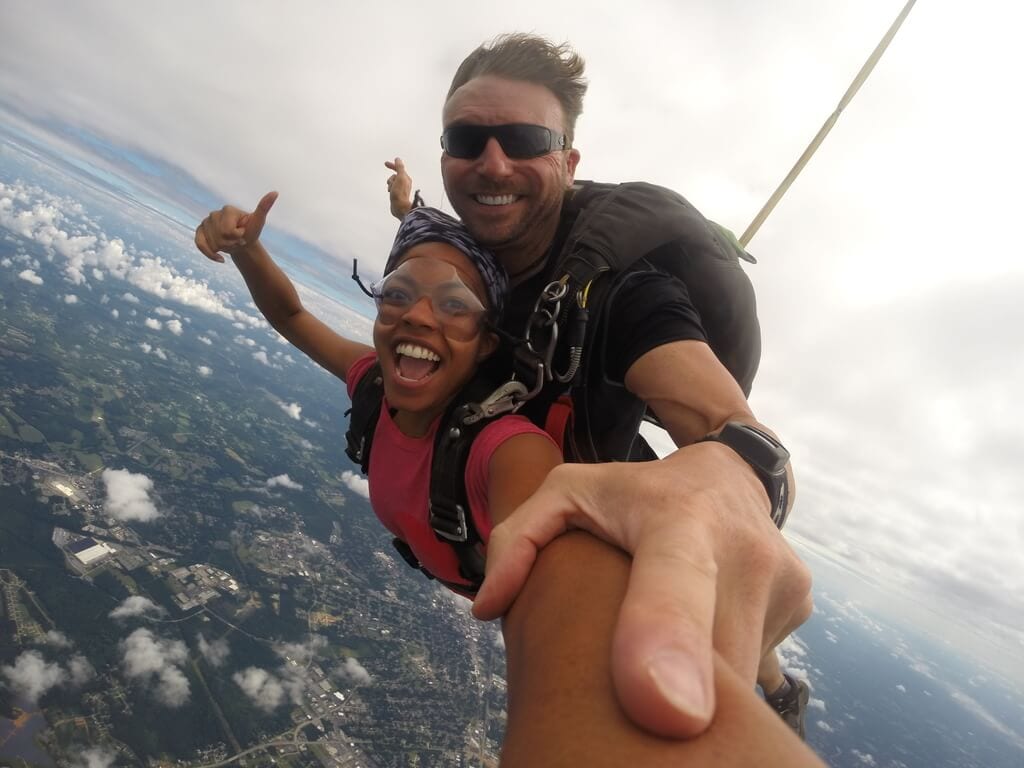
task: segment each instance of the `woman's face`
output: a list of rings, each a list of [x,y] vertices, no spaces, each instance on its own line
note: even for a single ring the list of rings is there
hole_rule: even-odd
[[[373,330],[374,345],[382,368],[384,389],[390,407],[423,416],[425,429],[476,371],[478,363],[496,348],[498,339],[483,326],[487,305],[487,294],[480,275],[469,258],[457,249],[444,243],[428,242],[413,246],[401,258],[397,266],[375,289],[378,311]]]

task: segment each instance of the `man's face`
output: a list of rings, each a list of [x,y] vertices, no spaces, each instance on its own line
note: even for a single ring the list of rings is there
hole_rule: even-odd
[[[572,185],[579,154],[576,150],[561,150],[530,159],[514,159],[507,156],[498,141],[492,137],[478,158],[462,159],[443,153],[441,163],[447,196],[469,231],[479,242],[495,250],[511,273],[546,250],[554,236],[565,190]],[[531,83],[483,75],[470,81],[458,89],[446,103],[443,112],[444,128],[457,124],[492,125],[524,123],[544,126],[559,134],[564,132],[563,110],[556,96],[545,87]]]

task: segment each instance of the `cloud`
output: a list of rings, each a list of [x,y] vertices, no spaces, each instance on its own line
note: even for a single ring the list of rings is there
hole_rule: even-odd
[[[140,304],[140,299],[133,294],[129,292],[125,292],[121,297],[124,301],[129,303],[136,304]]]
[[[220,638],[213,641],[207,641],[203,633],[198,633],[196,639],[198,649],[202,655],[211,666],[218,667],[223,665],[230,653],[230,648],[226,638]]]
[[[154,318],[146,318],[144,323],[146,327],[155,330],[161,330],[163,326],[162,327],[162,322]]]
[[[71,294],[66,294],[63,299],[65,304],[72,305],[78,303],[78,296]]]
[[[327,647],[328,641],[323,635],[312,634],[304,643],[281,643],[274,647],[275,653],[283,659],[294,661],[301,665],[305,665],[317,657]]]
[[[122,666],[127,677],[139,680],[144,684],[153,686],[157,700],[171,708],[181,707],[190,697],[190,686],[187,678],[179,667],[185,663],[188,655],[184,643],[179,640],[169,640],[156,636],[149,629],[139,628],[119,643],[123,655]]]
[[[261,350],[253,353],[253,358],[265,365],[269,366],[270,364],[266,351]]]
[[[285,689],[281,682],[275,675],[261,668],[251,666],[240,672],[236,672],[232,677],[234,681],[258,708],[267,713],[271,712],[281,704],[285,697]]]
[[[289,404],[282,402],[278,404],[286,413],[294,419],[299,420],[301,419],[301,415],[302,407],[298,404],[293,402]]]
[[[200,376],[207,377],[212,374],[212,370],[209,366],[201,365],[196,369]]]
[[[74,768],[112,768],[117,758],[117,753],[102,747],[88,747],[80,752],[71,765]]]
[[[278,486],[294,490],[303,490],[303,485],[292,480],[291,479],[288,474],[280,474],[282,475],[274,476],[266,481],[266,488],[272,488]]]
[[[852,755],[858,760],[860,764],[873,768],[877,766],[877,762],[873,755],[869,753],[862,752],[855,748],[851,750]]]
[[[114,319],[118,319],[119,317],[119,312],[116,308],[111,310],[111,315]]]
[[[42,285],[44,281],[32,269],[27,269],[17,274],[19,278],[35,285]]]
[[[347,657],[345,661],[334,668],[334,674],[339,678],[349,682],[352,686],[361,685],[372,685],[373,679],[369,672],[362,665],[358,660],[352,657]]]
[[[67,681],[67,674],[58,664],[46,661],[39,651],[31,650],[24,652],[17,657],[13,665],[0,667],[0,673],[6,680],[8,685],[21,696],[34,704],[49,690]]]
[[[44,636],[46,644],[59,649],[66,649],[72,647],[73,643],[65,634],[57,630],[48,630]]]
[[[153,487],[153,481],[146,476],[121,469],[103,469],[102,478],[106,486],[107,497],[104,508],[111,517],[121,521],[132,521],[149,522],[162,516],[148,496]]]
[[[165,307],[159,306],[154,309],[154,313],[163,317],[175,317],[177,313],[172,310]]]
[[[347,470],[342,473],[341,478],[342,482],[351,490],[369,500],[369,492],[368,479],[352,471]]]
[[[211,339],[205,336],[199,336],[198,339],[200,342],[206,345],[212,345],[212,342],[213,343]]]
[[[183,331],[182,322],[177,319],[174,319],[166,321],[166,326],[169,331],[173,334],[177,336],[182,335]]]
[[[84,655],[80,654],[74,654],[68,662],[67,668],[71,684],[78,686],[83,685],[96,677],[96,673],[94,667]]]
[[[128,597],[108,614],[109,618],[119,619],[142,616],[150,614],[157,615],[162,615],[166,613],[165,609],[155,603],[147,597],[139,595],[133,595]]]

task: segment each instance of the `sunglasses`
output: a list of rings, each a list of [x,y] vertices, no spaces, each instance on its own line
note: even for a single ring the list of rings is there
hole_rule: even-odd
[[[547,127],[529,124],[483,125],[468,125],[464,124],[451,126],[445,129],[441,137],[441,146],[448,155],[461,159],[475,159],[481,155],[492,136],[497,140],[506,156],[512,159],[529,159],[568,148],[568,142],[565,135],[556,133]]]

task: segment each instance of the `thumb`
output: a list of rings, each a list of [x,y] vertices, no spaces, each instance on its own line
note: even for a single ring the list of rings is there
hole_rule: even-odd
[[[265,225],[267,216],[276,201],[278,194],[275,190],[264,195],[257,205],[254,211],[244,217],[244,223],[240,222],[240,225],[245,227],[245,232],[246,238],[249,242],[253,242],[258,239]]]
[[[709,725],[715,708],[712,641],[716,585],[714,561],[700,556],[710,550],[698,546],[694,531],[681,526],[672,532],[659,531],[658,536],[640,540],[635,551],[628,589],[621,608],[613,640],[612,674],[618,698],[630,719],[645,729],[664,736],[679,738],[697,735]]]

